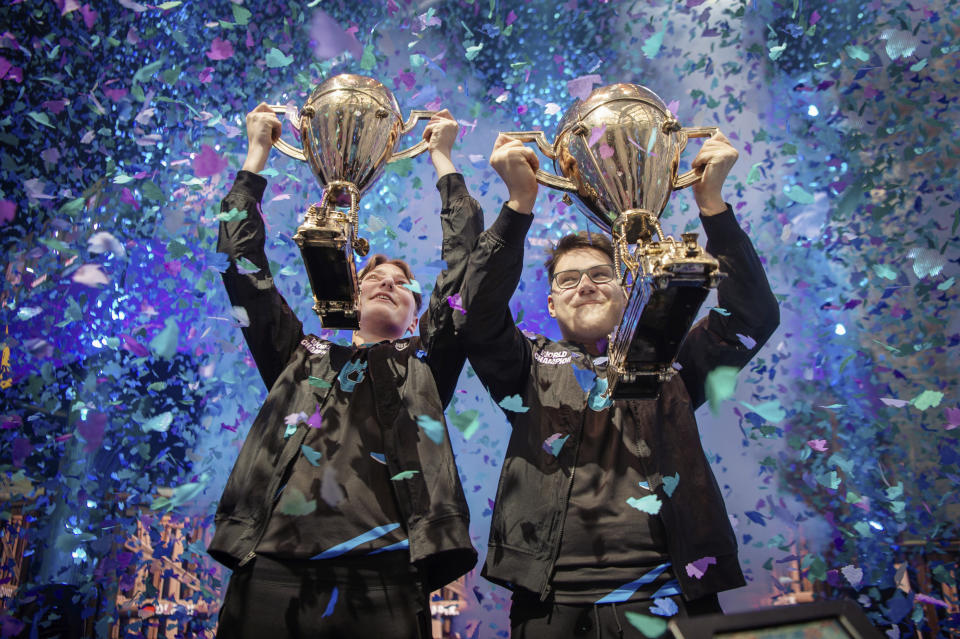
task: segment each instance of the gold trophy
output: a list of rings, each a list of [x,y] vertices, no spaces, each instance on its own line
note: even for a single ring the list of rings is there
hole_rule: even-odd
[[[635,84],[617,84],[596,88],[585,100],[578,100],[565,112],[552,145],[541,131],[509,132],[505,134],[524,142],[535,142],[563,177],[538,169],[538,183],[572,193],[582,212],[612,237],[617,271],[629,298],[622,319],[609,341],[606,391],[615,399],[645,399],[658,397],[661,385],[675,374],[673,362],[710,288],[715,288],[723,276],[718,261],[697,244],[697,233],[683,233],[680,241],[665,235],[658,221],[673,191],[692,185],[701,177],[695,170],[677,176],[679,159],[690,137],[710,137],[717,129],[713,127],[683,128],[655,92]]]
[[[375,183],[388,163],[415,156],[427,149],[427,143],[422,141],[403,151],[396,151],[400,136],[412,130],[419,120],[432,118],[434,111],[413,110],[405,123],[396,98],[381,82],[365,76],[342,74],[327,79],[316,87],[300,111],[299,126],[303,148],[297,148],[279,138],[273,145],[285,155],[308,163],[323,192],[319,204],[311,205],[293,238],[300,248],[314,297],[313,309],[318,315],[324,328],[356,330],[359,326],[357,272],[352,253],[365,257],[369,250],[369,242],[357,235],[360,197]],[[277,114],[285,114],[288,107],[284,105],[269,105]]]

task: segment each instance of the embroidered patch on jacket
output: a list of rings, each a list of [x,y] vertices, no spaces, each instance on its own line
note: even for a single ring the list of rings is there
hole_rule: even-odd
[[[403,341],[405,342],[399,342],[399,341],[394,344],[397,351],[401,351],[401,352],[405,350],[409,347],[409,342]]]
[[[310,352],[313,354],[324,356],[330,351],[330,344],[312,335],[304,338],[300,344]]]
[[[538,363],[550,365],[561,365],[570,363],[572,361],[572,357],[568,351],[559,351],[555,352],[551,351],[541,350],[533,355]]]
[[[366,361],[351,361],[342,368],[338,376],[338,380],[341,387],[344,392],[352,392],[355,386],[364,379],[364,375],[368,362]]]

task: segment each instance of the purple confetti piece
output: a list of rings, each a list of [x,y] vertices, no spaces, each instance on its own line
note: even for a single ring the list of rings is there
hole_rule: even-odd
[[[715,557],[711,556],[707,556],[689,563],[685,567],[688,576],[698,579],[701,579],[710,565],[716,565],[717,561]]]
[[[77,428],[80,435],[86,443],[83,450],[87,453],[92,453],[97,451],[100,447],[103,439],[107,424],[107,415],[97,412],[89,412],[86,419],[82,420],[77,424]]]
[[[581,100],[586,100],[593,88],[593,84],[600,84],[602,81],[600,75],[594,74],[579,77],[567,82],[567,89],[571,96]]]
[[[17,208],[16,204],[13,202],[5,200],[0,200],[0,225],[12,222],[15,216]]]
[[[311,41],[315,43],[313,53],[318,59],[326,60],[338,56],[344,52],[349,52],[354,58],[359,60],[363,53],[363,48],[351,31],[345,31],[336,20],[319,8],[314,8],[310,29]]]
[[[225,157],[221,157],[213,148],[206,144],[203,144],[200,152],[194,159],[192,164],[195,175],[200,178],[213,176],[222,172],[228,166],[228,161]]]
[[[71,279],[75,282],[87,286],[95,288],[107,284],[111,281],[109,276],[104,272],[98,264],[84,264],[78,269],[74,273]]]
[[[806,442],[807,446],[816,451],[821,452],[827,452],[827,444],[826,440],[820,439],[814,439]]]
[[[756,345],[756,340],[748,336],[738,333],[737,336],[743,345],[748,349],[753,349]]]
[[[321,405],[317,404],[315,412],[311,416],[304,421],[308,426],[312,428],[319,429],[322,427],[322,418],[321,413],[320,406]]]
[[[588,146],[591,147],[595,145],[601,138],[605,132],[606,124],[604,124],[600,127],[594,127],[591,131],[591,135],[588,142]]]
[[[547,438],[543,443],[542,446],[545,451],[555,457],[558,455],[569,435],[562,435],[559,433],[555,433]]]
[[[960,408],[946,408],[945,412],[948,422],[945,426],[945,430],[952,430],[960,427]]]
[[[206,54],[207,58],[216,61],[228,59],[234,55],[234,49],[232,43],[228,40],[224,40],[216,36],[211,44],[211,48]]]

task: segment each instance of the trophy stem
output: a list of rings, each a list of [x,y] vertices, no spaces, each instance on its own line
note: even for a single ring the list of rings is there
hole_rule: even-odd
[[[348,181],[338,180],[329,182],[324,190],[320,206],[324,214],[336,209],[336,199],[331,199],[331,194],[338,194],[343,191],[349,192],[350,198],[349,218],[352,229],[351,234],[351,242],[355,253],[361,257],[366,256],[369,251],[369,242],[364,238],[358,238],[360,192],[356,185]]]

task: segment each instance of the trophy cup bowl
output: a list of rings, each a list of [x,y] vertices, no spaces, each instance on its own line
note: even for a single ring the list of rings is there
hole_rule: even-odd
[[[661,385],[676,373],[673,365],[681,344],[710,289],[716,287],[722,277],[717,260],[697,245],[696,234],[684,234],[680,242],[664,234],[658,221],[673,191],[695,184],[701,177],[695,169],[678,176],[679,159],[690,138],[712,136],[716,127],[682,127],[655,92],[638,84],[617,84],[596,88],[585,100],[577,100],[563,115],[553,144],[539,131],[506,132],[516,140],[536,143],[544,155],[553,160],[559,175],[537,170],[538,183],[568,192],[588,219],[612,236],[617,270],[629,297],[622,320],[610,339],[607,379],[612,399],[645,399],[658,397]]]
[[[323,193],[320,202],[309,207],[294,237],[301,251],[314,297],[314,310],[318,315],[324,328],[356,330],[359,326],[359,293],[354,253],[364,257],[369,251],[369,242],[357,236],[360,197],[377,181],[388,163],[416,156],[428,148],[424,140],[403,151],[396,150],[400,137],[413,129],[420,120],[432,118],[434,111],[412,110],[408,120],[404,122],[397,100],[390,90],[373,78],[350,74],[341,74],[329,78],[315,88],[299,112],[299,130],[303,148],[298,148],[279,138],[273,143],[276,148],[289,157],[308,163]],[[287,105],[269,105],[277,114],[286,113]]]

